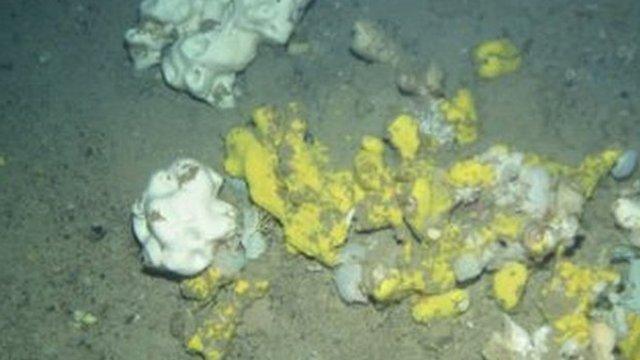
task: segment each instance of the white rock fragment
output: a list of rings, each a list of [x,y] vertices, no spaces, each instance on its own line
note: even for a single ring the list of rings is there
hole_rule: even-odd
[[[612,204],[612,210],[616,225],[624,229],[629,231],[629,243],[640,248],[640,180],[636,180],[631,186],[620,190],[620,197]]]
[[[577,190],[565,182],[561,182],[557,185],[555,200],[555,212],[562,216],[578,216],[582,213],[585,201],[584,196],[577,191]]]
[[[606,324],[602,322],[594,322],[590,328],[590,337],[591,351],[595,360],[615,360],[614,351],[616,344],[616,334],[614,330]]]
[[[617,160],[610,172],[612,177],[617,180],[622,180],[626,179],[632,175],[635,170],[637,166],[638,158],[638,151],[630,149],[624,152]]]
[[[363,246],[358,244],[348,244],[340,251],[339,265],[333,270],[334,280],[339,294],[343,301],[349,304],[356,303],[369,303],[367,296],[362,291],[361,286],[363,279],[363,268],[361,262],[365,257],[367,249]]]
[[[166,169],[159,170],[152,176],[141,198],[133,206],[133,230],[142,248],[143,259],[146,266],[155,269],[185,276],[194,275],[203,270],[214,262],[224,270],[234,271],[243,266],[244,256],[239,250],[238,239],[234,236],[236,229],[236,212],[233,206],[217,198],[223,178],[213,170],[192,159],[178,159]]]
[[[483,357],[487,360],[538,360],[549,359],[547,344],[549,336],[552,331],[550,327],[544,326],[538,329],[531,335],[524,329],[513,321],[509,316],[505,315],[502,332],[494,332],[488,343],[484,347],[482,351]]]
[[[484,270],[486,264],[480,257],[479,255],[471,253],[460,255],[456,260],[454,260],[452,265],[454,273],[458,282],[464,282],[476,278],[480,276]]]
[[[251,202],[250,197],[249,190],[245,181],[237,178],[231,178],[224,183],[228,185],[235,197],[237,204],[241,208],[242,228],[240,231],[240,242],[244,248],[245,254],[247,259],[251,260],[259,258],[266,250],[268,246],[268,242],[262,232],[262,228],[263,215],[259,209]]]
[[[401,94],[405,95],[422,97],[425,100],[432,101],[444,97],[444,81],[445,75],[443,70],[433,62],[431,62],[425,71],[413,68],[400,70],[396,76],[396,85]]]
[[[448,122],[446,120],[440,109],[441,100],[433,100],[428,109],[422,113],[418,115],[419,121],[419,128],[420,132],[428,137],[439,146],[453,144],[455,137],[455,131],[452,125]]]
[[[543,218],[550,208],[552,197],[551,187],[552,181],[550,176],[547,171],[540,167],[532,166],[523,166],[520,175],[520,180],[523,184],[524,198],[521,206],[523,211],[537,219]]]
[[[631,232],[629,240],[630,244],[636,247],[640,248],[640,230],[636,230],[634,231]]]
[[[579,220],[582,213],[585,199],[583,195],[560,177],[554,175],[543,166],[526,163],[524,154],[516,152],[510,152],[505,146],[494,146],[478,157],[480,161],[492,166],[495,172],[495,184],[491,190],[493,204],[510,209],[520,214],[526,215],[527,221],[524,227],[524,236],[522,244],[531,252],[534,248],[543,249],[542,253],[537,253],[535,257],[542,257],[555,249],[560,245],[567,247],[573,246],[580,226]]]
[[[360,20],[355,22],[353,29],[353,34],[351,46],[352,52],[360,58],[370,62],[376,62],[388,64],[394,66],[398,65],[402,58],[400,46],[396,43],[374,22],[366,20]]]
[[[640,230],[640,200],[631,198],[624,198],[624,197],[616,200],[613,204],[613,211],[615,219],[616,224],[621,227],[628,230]]]
[[[260,211],[255,206],[251,206],[242,209],[243,225],[242,233],[240,241],[245,251],[246,257],[251,260],[259,258],[266,250],[268,245],[266,240],[260,230],[260,224],[261,218]]]

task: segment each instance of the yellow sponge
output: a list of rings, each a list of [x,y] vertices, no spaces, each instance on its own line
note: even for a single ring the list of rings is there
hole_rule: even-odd
[[[451,184],[457,187],[485,187],[491,185],[494,181],[495,176],[493,169],[490,165],[483,164],[473,159],[457,162],[447,171],[447,178]]]
[[[404,160],[413,160],[420,145],[419,132],[419,128],[417,120],[411,116],[407,115],[400,115],[394,119],[388,128],[390,142],[398,151]]]
[[[466,311],[469,305],[469,296],[466,290],[460,289],[455,289],[445,293],[421,297],[412,307],[412,316],[416,322],[427,323],[435,319],[455,316]]]
[[[620,341],[619,346],[620,351],[624,358],[628,360],[636,360],[640,359],[640,315],[630,314],[627,318],[627,322],[629,330],[625,338]]]
[[[528,270],[525,265],[517,262],[509,262],[496,272],[493,279],[493,294],[496,299],[505,310],[512,310],[518,303],[523,293],[528,277]]]
[[[473,58],[477,66],[477,73],[481,78],[492,79],[515,71],[521,66],[521,56],[519,51],[515,45],[508,39],[496,39],[483,42],[474,49]]]
[[[471,143],[477,139],[477,129],[476,124],[477,118],[474,99],[471,93],[468,89],[460,89],[453,98],[443,100],[440,104],[440,110],[446,120],[454,126],[456,134],[456,139],[459,143],[464,144]]]

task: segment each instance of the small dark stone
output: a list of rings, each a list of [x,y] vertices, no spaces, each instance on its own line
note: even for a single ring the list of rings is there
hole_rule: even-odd
[[[107,234],[107,231],[105,227],[101,225],[97,224],[94,224],[90,226],[89,239],[94,242],[102,240]]]
[[[624,90],[620,92],[619,95],[622,99],[628,99],[629,97],[629,93],[625,90]]]
[[[306,132],[304,135],[304,139],[305,143],[309,144],[313,144],[315,142],[315,138],[311,132]]]
[[[126,317],[125,322],[125,324],[129,325],[134,323],[138,321],[140,319],[140,315],[136,313],[135,313]]]
[[[0,70],[5,71],[11,71],[14,69],[14,65],[13,62],[9,62],[11,61],[7,62],[0,63]]]
[[[220,23],[217,21],[213,19],[205,19],[200,22],[199,27],[200,32],[208,32],[212,30],[217,27]]]

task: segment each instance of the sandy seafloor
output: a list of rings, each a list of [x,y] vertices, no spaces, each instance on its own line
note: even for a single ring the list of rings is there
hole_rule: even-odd
[[[574,164],[587,154],[613,144],[640,149],[640,53],[640,3],[634,0],[588,1],[457,1],[443,0],[355,1],[315,0],[292,38],[312,44],[311,52],[293,57],[278,47],[262,47],[255,62],[238,78],[243,93],[235,110],[220,111],[165,87],[155,70],[134,74],[123,46],[123,32],[134,25],[137,1],[2,0],[0,8],[0,155],[7,161],[0,171],[0,359],[191,359],[170,332],[172,313],[187,306],[174,282],[142,273],[138,247],[130,231],[130,208],[153,171],[181,156],[195,157],[219,169],[223,155],[221,138],[231,127],[247,121],[250,109],[259,104],[282,104],[295,100],[305,103],[313,136],[330,145],[333,158],[350,159],[363,134],[382,135],[386,121],[412,105],[394,87],[394,73],[386,66],[359,62],[348,51],[352,23],[361,17],[378,21],[417,59],[438,61],[447,74],[446,92],[468,85],[475,95],[482,128],[481,139],[470,151],[480,151],[498,141]],[[261,274],[273,281],[270,294],[247,311],[228,359],[479,359],[482,345],[500,324],[501,312],[487,293],[487,279],[471,284],[472,306],[462,317],[425,326],[412,323],[405,304],[378,310],[371,306],[345,306],[338,297],[329,272],[316,269],[308,260],[287,253],[277,241],[262,260]],[[609,209],[615,193],[623,185],[607,178],[584,213],[585,243],[576,258],[605,264],[605,250],[624,241],[624,234],[615,229]],[[475,78],[469,52],[480,41],[506,35],[526,50],[521,71],[492,82]],[[542,322],[526,295],[514,318],[530,329]],[[82,328],[74,325],[72,314],[79,309],[98,316],[96,325]]]

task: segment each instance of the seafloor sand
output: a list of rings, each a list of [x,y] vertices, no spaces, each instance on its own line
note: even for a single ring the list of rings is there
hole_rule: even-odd
[[[7,162],[0,169],[0,359],[189,359],[180,342],[170,335],[171,313],[186,306],[174,282],[143,274],[129,223],[129,206],[141,192],[150,173],[179,156],[192,156],[219,168],[221,160],[221,138],[231,126],[247,121],[248,110],[257,104],[300,100],[307,104],[312,134],[331,146],[333,156],[349,160],[363,133],[381,134],[385,122],[410,104],[393,87],[393,72],[384,66],[368,65],[353,58],[348,52],[351,24],[358,18],[378,19],[417,58],[439,62],[448,75],[448,91],[467,84],[475,94],[483,131],[478,150],[499,141],[573,162],[590,152],[614,143],[639,149],[640,44],[640,3],[635,0],[587,1],[452,1],[448,0],[352,1],[316,0],[293,37],[311,43],[312,52],[292,57],[280,48],[265,48],[239,81],[244,93],[236,110],[219,111],[166,88],[154,71],[134,75],[122,45],[122,32],[134,24],[137,1],[3,0],[0,6],[0,154]],[[318,271],[302,258],[286,254],[279,242],[267,254],[261,267],[273,281],[271,293],[247,312],[229,359],[478,359],[480,347],[500,321],[500,312],[492,300],[485,297],[486,281],[471,285],[473,302],[469,311],[457,319],[428,327],[412,324],[404,304],[377,311],[372,307],[347,307],[338,299],[328,271]],[[490,83],[476,80],[469,58],[469,49],[477,42],[505,34],[527,50],[521,71]],[[586,244],[577,256],[603,262],[600,251],[622,241],[622,235],[613,228],[608,206],[618,185],[608,178],[587,210],[585,220]],[[527,300],[514,317],[532,326],[542,321]],[[96,314],[99,322],[86,328],[75,326],[72,313],[79,310]]]

